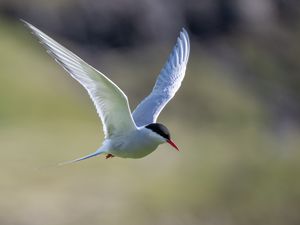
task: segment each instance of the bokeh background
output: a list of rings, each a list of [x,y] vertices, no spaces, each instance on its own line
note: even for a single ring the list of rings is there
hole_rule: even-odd
[[[300,3],[296,0],[139,0],[55,0],[51,1],[31,0],[0,0],[0,225],[87,225],[101,224],[174,225],[178,224],[229,225],[300,225],[300,73]],[[180,154],[165,144],[145,159],[135,160],[114,158],[106,161],[102,156],[76,164],[58,168],[46,167],[62,161],[73,159],[93,151],[101,144],[103,137],[101,125],[92,103],[83,88],[66,74],[49,56],[18,19],[25,19],[62,43],[108,76],[129,96],[131,110],[149,93],[182,27],[188,30],[191,40],[191,55],[182,87],[160,116],[159,121],[167,125],[180,149]]]

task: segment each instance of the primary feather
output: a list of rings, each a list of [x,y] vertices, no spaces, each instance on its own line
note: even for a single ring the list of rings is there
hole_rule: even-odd
[[[127,97],[120,88],[116,85],[103,74],[85,62],[76,55],[61,45],[34,26],[25,21],[23,21],[31,30],[32,32],[40,41],[44,45],[48,52],[64,69],[86,89],[95,106],[103,124],[103,127],[105,138],[109,138],[115,135],[122,135],[136,129],[136,126],[133,120],[129,106]]]
[[[160,73],[158,77],[154,87],[152,91],[136,108],[133,113],[133,117],[135,122],[137,126],[143,126],[151,123],[155,123],[160,113],[165,106],[173,97],[181,85],[181,83],[185,75],[186,66],[188,61],[190,49],[190,44],[188,35],[185,29],[182,29],[176,43],[166,63]]]

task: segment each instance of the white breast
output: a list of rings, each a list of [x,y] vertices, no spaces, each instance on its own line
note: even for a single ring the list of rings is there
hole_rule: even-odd
[[[152,135],[152,131],[149,130],[145,128],[141,128],[137,130],[129,133],[129,134],[125,136],[115,137],[109,140],[109,144],[110,146],[108,150],[108,153],[123,158],[141,158],[151,153],[157,148],[159,144],[163,143],[161,139],[159,139]]]

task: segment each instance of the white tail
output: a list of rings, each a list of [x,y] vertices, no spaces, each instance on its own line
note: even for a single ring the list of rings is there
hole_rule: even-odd
[[[77,162],[82,161],[86,159],[91,158],[93,157],[101,154],[104,153],[103,151],[99,149],[100,150],[98,150],[95,152],[80,158],[74,160],[63,162],[58,164],[58,166],[61,166]]]

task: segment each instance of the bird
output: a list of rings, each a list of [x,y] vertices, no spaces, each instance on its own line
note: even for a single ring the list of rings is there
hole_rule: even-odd
[[[76,80],[85,88],[94,104],[103,126],[104,140],[98,149],[92,153],[82,157],[69,161],[58,164],[63,165],[77,162],[103,154],[106,154],[106,159],[114,157],[138,159],[146,156],[153,152],[160,144],[167,143],[179,151],[179,149],[175,143],[171,138],[170,133],[167,127],[161,123],[157,123],[157,118],[165,106],[174,96],[180,87],[184,78],[190,52],[190,43],[189,36],[186,30],[182,28],[175,44],[165,64],[161,70],[151,92],[146,98],[141,101],[132,113],[130,109],[128,99],[124,92],[112,81],[109,78],[87,63],[82,59],[47,35],[36,27],[28,22],[21,19],[24,24],[46,49],[53,58],[59,64]]]

